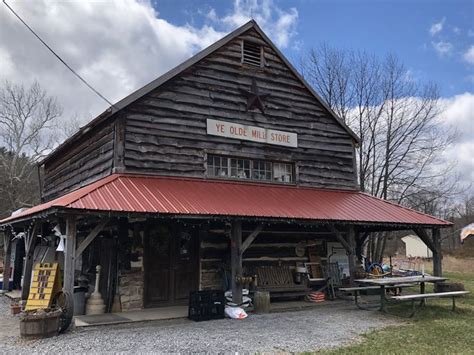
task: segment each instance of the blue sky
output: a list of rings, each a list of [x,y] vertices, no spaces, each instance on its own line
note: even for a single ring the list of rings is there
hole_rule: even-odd
[[[417,0],[363,1],[351,0],[304,0],[288,1],[278,0],[273,3],[285,12],[294,7],[298,14],[295,29],[296,33],[292,38],[292,44],[281,49],[291,59],[298,57],[299,53],[321,42],[326,42],[335,47],[359,49],[382,56],[390,52],[397,54],[412,74],[414,79],[437,82],[442,96],[448,97],[466,92],[472,92],[474,85],[474,63],[468,63],[463,57],[470,46],[474,44],[474,1],[462,0],[439,1]],[[191,24],[198,27],[206,23],[207,19],[205,15],[210,9],[214,9],[220,17],[234,11],[234,4],[230,1],[157,0],[152,3],[161,17],[177,25]],[[441,24],[437,33],[430,33],[431,26]],[[441,53],[435,49],[437,45],[440,51],[446,51]]]

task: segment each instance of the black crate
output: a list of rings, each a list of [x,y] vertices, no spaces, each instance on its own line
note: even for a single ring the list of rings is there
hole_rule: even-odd
[[[225,299],[224,292],[220,290],[210,290],[208,291],[198,291],[190,292],[189,303],[190,306],[211,306],[215,304],[219,304],[221,303],[225,304]]]
[[[199,291],[190,293],[189,302],[188,318],[195,321],[202,321],[216,319],[220,319],[224,318],[225,301],[224,292],[222,291],[213,290],[211,291]]]

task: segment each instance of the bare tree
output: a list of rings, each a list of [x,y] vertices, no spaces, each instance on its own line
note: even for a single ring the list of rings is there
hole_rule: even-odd
[[[35,203],[38,199],[38,189],[35,164],[53,148],[56,142],[56,121],[63,111],[54,98],[48,95],[36,81],[28,88],[5,81],[0,89],[0,147],[4,147],[0,153],[0,167],[3,177],[0,186],[0,194],[4,199],[1,213],[6,214],[17,208]]]
[[[429,83],[423,84],[410,78],[410,73],[396,57],[390,54],[381,60],[366,53],[334,49],[324,44],[310,52],[302,62],[302,70],[303,74],[332,108],[362,139],[357,154],[360,189],[376,196],[419,209],[423,207],[417,199],[422,195],[437,199],[443,198],[456,191],[454,180],[449,178],[452,166],[441,166],[440,161],[441,154],[455,138],[455,132],[441,131],[439,121],[440,108],[438,91],[436,85]],[[372,261],[380,261],[385,247],[386,234],[372,234],[369,238],[369,253]]]

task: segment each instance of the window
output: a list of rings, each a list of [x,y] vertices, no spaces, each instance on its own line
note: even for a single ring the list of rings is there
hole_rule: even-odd
[[[227,157],[209,154],[207,160],[207,175],[210,177],[214,177],[240,179],[245,179],[286,183],[294,183],[294,165],[290,163],[275,162],[262,160],[257,160],[231,157]]]
[[[250,178],[250,160],[244,159],[242,159],[230,158],[231,172],[230,177],[235,178],[241,178],[246,179]]]
[[[221,177],[229,177],[229,173],[228,158],[219,156],[209,155],[208,158],[208,173],[210,176]]]
[[[272,164],[271,162],[261,161],[253,161],[252,179],[259,180],[272,180]]]
[[[259,44],[244,40],[242,46],[242,63],[247,64],[254,66],[261,67],[262,65],[262,55],[263,53],[262,48]]]
[[[293,177],[292,169],[293,171],[292,166],[291,164],[283,163],[274,163],[273,166],[273,179],[276,181],[282,182],[286,182],[288,183],[292,181],[292,175]]]

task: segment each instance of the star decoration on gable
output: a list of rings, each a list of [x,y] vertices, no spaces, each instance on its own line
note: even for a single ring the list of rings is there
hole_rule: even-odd
[[[265,107],[264,100],[271,95],[269,94],[260,93],[258,88],[257,85],[255,78],[253,78],[250,90],[239,89],[246,96],[247,100],[247,110],[255,109],[259,109],[262,113],[264,113]]]

